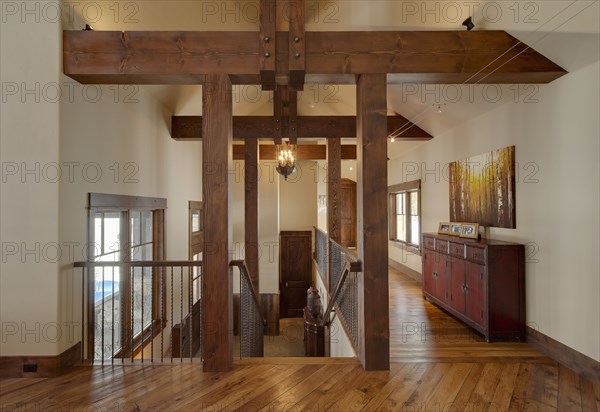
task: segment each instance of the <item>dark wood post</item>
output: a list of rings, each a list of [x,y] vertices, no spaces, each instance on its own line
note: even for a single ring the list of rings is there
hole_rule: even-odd
[[[231,83],[227,74],[208,74],[203,85],[203,144],[202,151],[203,171],[204,231],[203,274],[204,326],[203,339],[204,371],[229,371],[232,364],[232,283],[229,267],[230,258],[229,253],[232,235],[230,215],[231,202],[229,176],[232,158],[232,104]]]
[[[258,139],[252,138],[245,141],[244,169],[245,195],[245,259],[249,272],[250,278],[257,292],[260,293],[259,284],[259,255],[258,232],[258,170],[259,150]]]
[[[339,138],[331,138],[327,139],[327,227],[329,237],[341,245],[341,222],[340,199],[341,163],[341,139]]]
[[[389,305],[388,270],[387,199],[387,131],[386,121],[387,109],[387,87],[385,74],[360,75],[357,81],[357,169],[358,173],[357,196],[358,218],[358,248],[359,256],[363,263],[363,272],[359,278],[359,325],[360,329],[359,354],[360,361],[366,370],[389,370]]]

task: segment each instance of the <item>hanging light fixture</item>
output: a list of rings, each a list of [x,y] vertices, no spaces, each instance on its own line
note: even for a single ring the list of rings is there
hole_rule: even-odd
[[[276,153],[277,165],[276,169],[278,173],[282,175],[287,180],[288,176],[292,174],[296,169],[295,165],[296,159],[296,145],[292,144],[288,142],[284,142],[276,146]]]

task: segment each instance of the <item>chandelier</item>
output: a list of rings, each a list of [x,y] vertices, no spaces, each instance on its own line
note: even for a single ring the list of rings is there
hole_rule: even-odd
[[[288,142],[284,142],[276,146],[276,153],[277,165],[276,169],[278,173],[282,175],[287,180],[288,176],[294,172],[296,168],[295,166],[296,158],[296,145],[292,144]]]

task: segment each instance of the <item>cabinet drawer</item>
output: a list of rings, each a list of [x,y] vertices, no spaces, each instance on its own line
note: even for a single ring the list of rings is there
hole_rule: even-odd
[[[424,247],[430,249],[434,250],[435,239],[430,237],[424,237],[423,240]]]
[[[448,254],[448,246],[449,242],[445,240],[442,240],[438,239],[435,244],[435,250],[444,253]]]
[[[449,246],[450,251],[450,255],[461,258],[465,258],[465,245],[463,244],[459,244],[451,242],[450,243],[450,248]]]
[[[481,263],[485,263],[485,249],[471,246],[467,246],[467,259]]]

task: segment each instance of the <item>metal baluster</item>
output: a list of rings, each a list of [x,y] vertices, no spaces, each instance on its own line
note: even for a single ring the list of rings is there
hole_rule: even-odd
[[[159,315],[160,319],[160,331],[161,335],[160,346],[160,357],[161,363],[163,363],[164,349],[164,344],[163,340],[164,338],[163,325],[164,303],[164,267],[161,267],[160,272],[160,276],[159,281],[160,285],[159,290],[160,288],[160,311]]]
[[[111,269],[112,282],[111,309],[111,320],[112,318],[111,326],[112,330],[111,337],[111,365],[114,364],[115,344],[114,333],[115,335],[115,321],[114,323],[115,317],[114,313],[115,293],[115,283],[114,270],[114,266],[112,266]]]
[[[101,363],[103,366],[104,362],[104,334],[105,312],[105,305],[104,294],[105,290],[104,286],[105,278],[105,269],[103,266],[102,271],[102,290],[101,294],[102,298],[101,319],[101,357],[102,355]]]
[[[144,330],[145,326],[144,321],[144,287],[145,267],[140,267],[141,275],[141,323],[140,321],[141,327],[141,362],[143,365],[144,359]]]
[[[130,343],[131,357],[131,362],[134,363],[134,347],[133,343],[134,339],[134,326],[135,322],[134,313],[134,289],[135,279],[134,281],[135,274],[135,270],[133,266],[130,266],[129,270],[131,281],[131,319]]]
[[[184,267],[180,266],[180,346],[179,344],[180,350],[180,363],[182,362],[183,358],[183,268]]]
[[[89,276],[89,270],[86,271],[86,267],[82,267],[82,292],[81,297],[82,295],[81,320],[81,339],[82,345],[85,345],[86,340],[85,337],[86,328],[84,325],[86,324],[85,309],[87,305],[85,289],[87,276]],[[90,349],[85,347],[81,354],[82,360],[85,360],[86,349]]]
[[[156,302],[154,300],[155,273],[155,269],[153,266],[151,269],[151,314],[152,312],[151,321],[151,355],[150,359],[153,363],[154,361],[154,320],[155,306]]]
[[[173,266],[171,266],[170,269],[170,275],[171,285],[170,292],[171,298],[170,302],[171,310],[171,316],[170,320],[171,330],[173,330],[174,322],[174,304],[173,300],[174,294],[174,289],[173,270]],[[171,363],[173,363],[173,347],[172,343],[173,339],[171,338]],[[172,337],[172,333],[171,332],[171,337]]]
[[[192,362],[193,354],[193,349],[192,351],[193,345],[192,346],[193,338],[193,275],[194,269],[193,271],[193,266],[188,267],[189,281],[188,291],[189,309],[189,342],[190,362]]]

